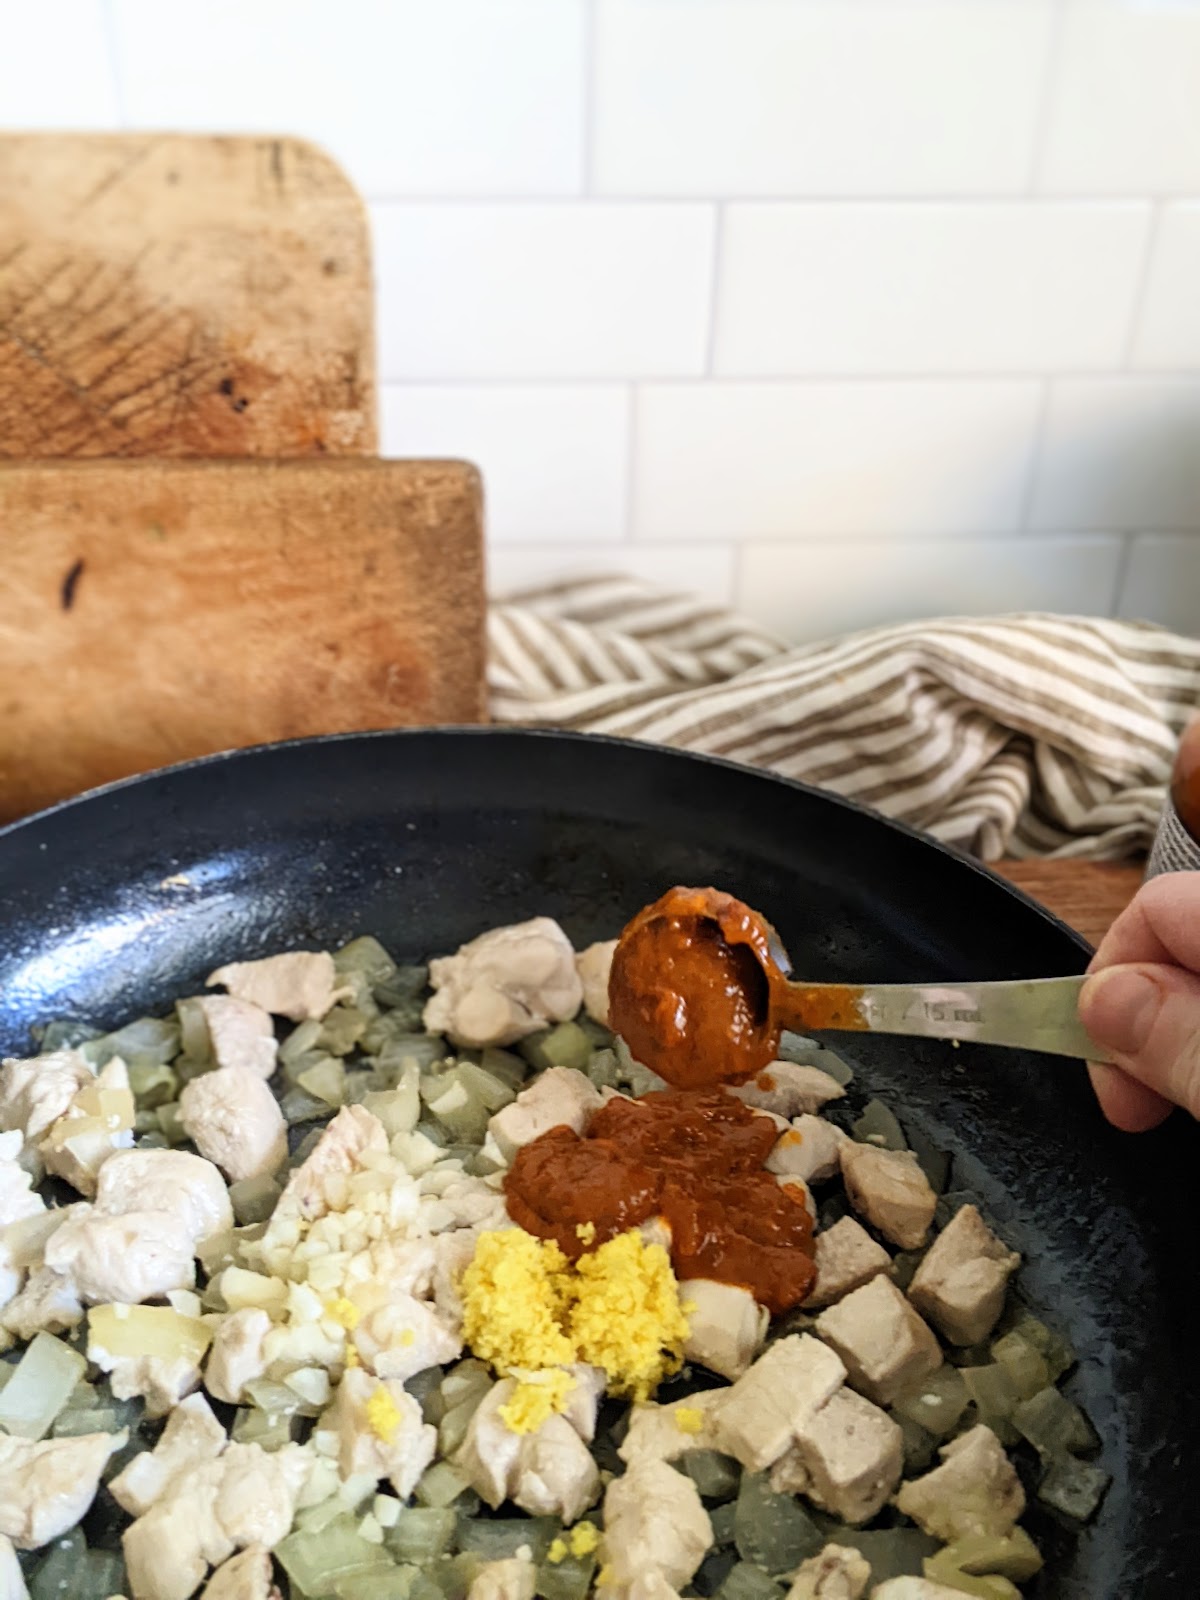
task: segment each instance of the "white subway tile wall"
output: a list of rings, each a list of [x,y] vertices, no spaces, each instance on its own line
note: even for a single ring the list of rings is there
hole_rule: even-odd
[[[0,0],[0,126],[293,132],[325,144],[367,197],[375,236],[384,450],[468,457],[485,471],[492,585],[497,591],[589,570],[625,571],[732,604],[797,641],[904,617],[1031,608],[1141,617],[1200,633],[1200,0],[337,0]]]

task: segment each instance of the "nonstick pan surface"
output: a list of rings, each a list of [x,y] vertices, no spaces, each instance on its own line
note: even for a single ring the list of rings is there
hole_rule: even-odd
[[[632,912],[675,883],[716,884],[744,898],[776,923],[799,976],[851,980],[985,979],[1081,971],[1087,948],[1051,917],[974,863],[840,800],[777,778],[686,754],[580,736],[486,729],[389,733],[300,742],[210,759],[99,791],[0,832],[0,1051],[29,1054],[31,1025],[65,1015],[115,1025],[195,990],[218,963],[297,946],[328,946],[367,931],[410,960],[449,950],[487,927],[543,913],[558,918],[576,943],[614,935]],[[1069,1335],[1082,1360],[1066,1390],[1088,1410],[1105,1440],[1102,1463],[1115,1479],[1094,1525],[1076,1543],[1045,1518],[1027,1518],[1050,1560],[1029,1593],[1064,1600],[1171,1600],[1200,1594],[1200,1422],[1195,1341],[1197,1130],[1180,1116],[1155,1135],[1124,1137],[1103,1124],[1079,1064],[982,1047],[844,1036],[835,1044],[859,1071],[855,1089],[878,1094],[955,1156],[952,1188],[970,1191],[1026,1262],[1020,1279],[1025,1299]]]

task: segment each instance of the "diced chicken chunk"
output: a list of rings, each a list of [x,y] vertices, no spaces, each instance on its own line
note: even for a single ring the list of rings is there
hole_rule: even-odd
[[[201,1367],[187,1356],[163,1357],[159,1356],[113,1357],[94,1344],[89,1344],[89,1358],[110,1375],[110,1387],[115,1398],[125,1400],[140,1397],[146,1399],[146,1415],[151,1418],[163,1417],[200,1386]]]
[[[19,1560],[11,1540],[0,1534],[0,1600],[29,1600],[28,1594]]]
[[[472,1415],[457,1463],[481,1498],[493,1509],[498,1508],[509,1495],[515,1479],[524,1436],[511,1432],[500,1415],[501,1409],[510,1403],[517,1387],[515,1379],[507,1378],[495,1384]]]
[[[692,1279],[679,1283],[680,1303],[691,1308],[687,1312],[689,1332],[684,1345],[684,1356],[731,1380],[739,1377],[748,1369],[764,1339],[770,1315],[745,1288],[705,1279]]]
[[[337,1434],[338,1466],[343,1478],[355,1474],[372,1474],[377,1478],[388,1478],[400,1499],[407,1499],[437,1450],[437,1430],[423,1421],[420,1406],[399,1381],[382,1381],[359,1369],[350,1369],[344,1374],[332,1404],[321,1419],[320,1428]]]
[[[210,1161],[189,1152],[172,1150],[139,1149],[118,1152],[109,1158],[99,1174],[95,1204],[96,1213],[117,1216],[133,1211],[157,1211],[177,1217],[196,1246],[233,1226],[234,1219],[226,1185],[217,1167]]]
[[[180,1121],[202,1156],[215,1163],[233,1183],[275,1172],[287,1157],[286,1125],[279,1104],[267,1083],[252,1074],[233,1068],[220,1068],[189,1081],[180,1095]]]
[[[551,918],[539,917],[518,925],[492,930],[461,947],[455,955],[435,960],[430,964],[430,982],[435,992],[424,1010],[424,1026],[429,1032],[447,1035],[456,1045],[475,1048],[513,1043],[553,1022],[568,1020],[577,1013],[583,998],[583,986],[575,964],[575,954],[564,932]]]
[[[849,1524],[865,1523],[878,1513],[900,1481],[903,1467],[903,1435],[898,1425],[882,1410],[848,1388],[836,1391],[800,1428],[793,1445],[772,1470],[771,1485],[781,1492],[803,1493],[820,1508]]]
[[[850,1383],[877,1404],[887,1406],[908,1384],[918,1382],[942,1365],[942,1355],[935,1336],[891,1280],[879,1275],[817,1316],[816,1331],[838,1354],[847,1368]]]
[[[903,1576],[888,1580],[872,1589],[870,1600],[962,1600],[962,1591],[926,1579],[913,1576]]]
[[[228,994],[196,997],[192,1003],[202,1016],[208,1031],[212,1054],[218,1068],[231,1067],[248,1071],[264,1079],[271,1078],[277,1066],[277,1047],[271,1014],[259,1004]]]
[[[272,1561],[269,1553],[263,1546],[253,1545],[225,1561],[213,1574],[202,1593],[202,1600],[278,1600],[279,1591],[274,1586]]]
[[[461,1334],[454,1326],[443,1321],[435,1308],[408,1295],[397,1293],[388,1302],[364,1315],[351,1336],[363,1362],[377,1377],[403,1381],[430,1367],[455,1360],[462,1351]]]
[[[775,1182],[782,1188],[799,1204],[803,1206],[815,1226],[818,1219],[818,1210],[815,1199],[806,1182],[798,1176],[787,1174],[775,1174]]]
[[[799,1136],[797,1143],[789,1146],[787,1170],[803,1178],[811,1184],[825,1182],[840,1172],[840,1149],[849,1137],[832,1122],[811,1113],[805,1113],[793,1119],[791,1125],[792,1132]]]
[[[0,1130],[20,1130],[23,1140],[22,1162],[39,1178],[42,1164],[35,1148],[50,1126],[66,1113],[77,1092],[95,1078],[93,1067],[75,1050],[62,1050],[31,1058],[6,1058],[0,1066]]]
[[[617,940],[593,943],[575,957],[576,968],[582,985],[584,1009],[593,1020],[605,1027],[609,1026],[609,978]]]
[[[478,1230],[464,1228],[438,1234],[432,1242],[435,1254],[432,1289],[435,1305],[445,1324],[457,1332],[461,1325],[463,1307],[459,1286],[462,1274],[473,1258],[479,1237]]]
[[[574,1379],[574,1386],[567,1395],[561,1414],[585,1442],[590,1443],[594,1438],[599,1406],[606,1390],[607,1378],[602,1368],[583,1363],[574,1363],[566,1369]]]
[[[0,1434],[0,1533],[21,1549],[37,1549],[72,1528],[88,1511],[96,1494],[104,1467],[112,1454],[126,1443],[126,1432],[114,1434],[101,1433],[37,1441]]]
[[[553,1414],[534,1432],[524,1436],[511,1497],[518,1506],[532,1515],[558,1516],[567,1524],[573,1523],[596,1499],[600,1486],[599,1472],[590,1450],[563,1415]]]
[[[325,1215],[339,1198],[340,1181],[362,1168],[364,1157],[371,1152],[381,1155],[389,1153],[387,1133],[379,1119],[360,1105],[343,1106],[323,1131],[315,1147],[305,1160],[290,1176],[271,1220],[297,1217],[310,1221]]]
[[[479,1569],[468,1591],[467,1600],[533,1600],[536,1586],[537,1570],[532,1560],[511,1558],[504,1560],[485,1562]]]
[[[661,1405],[651,1402],[633,1405],[628,1428],[618,1452],[621,1458],[631,1465],[652,1460],[670,1462],[689,1450],[719,1448],[720,1412],[730,1392],[723,1388],[694,1393],[678,1404]],[[701,1428],[681,1426],[677,1414],[682,1409],[686,1413],[700,1411]],[[694,1425],[694,1416],[687,1419]]]
[[[351,991],[339,985],[333,955],[323,952],[290,952],[252,961],[232,963],[217,969],[205,980],[209,987],[221,985],[234,997],[268,1012],[297,1022],[323,1018],[338,1000],[347,997]]]
[[[626,1600],[680,1600],[678,1593],[658,1569],[652,1569],[637,1576],[627,1585],[621,1586]],[[596,1587],[597,1596],[606,1596],[615,1592],[608,1585]]]
[[[0,1318],[0,1326],[20,1340],[31,1340],[37,1332],[60,1333],[77,1326],[83,1317],[83,1309],[74,1284],[69,1278],[46,1267],[38,1267],[31,1271],[21,1291],[5,1306]]]
[[[837,1353],[809,1335],[793,1335],[775,1342],[727,1392],[717,1418],[718,1447],[737,1458],[749,1471],[763,1471],[781,1456],[797,1433],[845,1380],[847,1371]]]
[[[124,1061],[114,1056],[89,1083],[77,1092],[64,1115],[46,1131],[38,1147],[47,1171],[69,1182],[83,1195],[94,1196],[99,1171],[114,1151],[132,1147],[135,1106]]]
[[[44,1201],[32,1188],[32,1174],[18,1163],[24,1141],[19,1129],[0,1134],[0,1228],[23,1218],[35,1215],[44,1210]]]
[[[827,1545],[816,1555],[803,1562],[797,1570],[785,1600],[861,1600],[870,1579],[870,1566],[858,1550],[832,1543]]]
[[[844,1216],[830,1228],[815,1236],[815,1255],[816,1277],[813,1288],[804,1304],[806,1308],[819,1309],[830,1305],[890,1268],[891,1259],[887,1251],[873,1239],[857,1221]]]
[[[959,1210],[935,1240],[919,1266],[908,1291],[910,1300],[950,1343],[967,1346],[981,1342],[990,1334],[1003,1308],[1007,1282],[1020,1265],[1020,1255],[1009,1250],[984,1223],[976,1207],[968,1204]]]
[[[489,1131],[507,1162],[516,1151],[553,1127],[567,1126],[577,1133],[583,1132],[590,1118],[604,1103],[599,1093],[584,1073],[572,1068],[552,1067],[543,1072],[509,1104],[490,1118]]]
[[[817,1113],[823,1105],[845,1096],[845,1090],[833,1077],[818,1068],[784,1061],[776,1061],[771,1063],[746,1084],[731,1087],[729,1091],[750,1106],[770,1111],[789,1119],[804,1113]]]
[[[614,1586],[628,1585],[649,1572],[657,1571],[677,1591],[691,1581],[713,1540],[712,1527],[694,1483],[663,1461],[645,1461],[632,1464],[624,1475],[611,1481],[604,1496],[604,1557]]]
[[[928,1534],[946,1543],[974,1535],[1001,1537],[1009,1535],[1025,1508],[1025,1496],[1019,1478],[995,1434],[982,1423],[939,1449],[942,1464],[919,1478],[903,1484],[894,1502],[898,1508]]]
[[[923,1243],[935,1211],[937,1199],[915,1155],[910,1152],[886,1150],[873,1145],[848,1140],[841,1147],[841,1164],[848,1196],[854,1209],[889,1240],[902,1249],[916,1249]]]
[[[205,1386],[216,1399],[235,1404],[242,1402],[245,1384],[263,1377],[268,1363],[264,1350],[264,1341],[271,1330],[271,1321],[266,1311],[256,1307],[244,1307],[224,1317],[217,1327],[205,1371]]]
[[[46,1244],[45,1266],[74,1282],[79,1295],[86,1304],[119,1303],[134,1304],[164,1296],[170,1290],[191,1288],[194,1282],[193,1241],[178,1218],[159,1211],[131,1211],[115,1217],[99,1214],[91,1207],[81,1206],[76,1214],[61,1225]]]
[[[175,1476],[189,1473],[220,1455],[229,1440],[203,1395],[191,1395],[172,1411],[154,1450],[139,1452],[108,1485],[116,1502],[132,1517],[140,1517],[162,1496]]]

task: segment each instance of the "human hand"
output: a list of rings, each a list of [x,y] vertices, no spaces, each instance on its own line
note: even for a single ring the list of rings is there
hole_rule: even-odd
[[[1090,963],[1079,1006],[1080,1019],[1091,1037],[1115,1056],[1117,1065],[1089,1064],[1091,1079],[1106,1118],[1117,1127],[1133,1133],[1154,1128],[1178,1105],[1200,1118],[1200,872],[1163,874],[1144,885],[1107,933]]]

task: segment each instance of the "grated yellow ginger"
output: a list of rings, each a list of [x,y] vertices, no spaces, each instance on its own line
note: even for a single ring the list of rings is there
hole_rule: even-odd
[[[674,1420],[679,1430],[685,1434],[696,1435],[703,1431],[704,1421],[704,1416],[701,1410],[695,1407],[679,1406],[674,1410]]]
[[[357,1326],[361,1315],[358,1307],[345,1296],[341,1296],[326,1304],[324,1308],[326,1314],[343,1329],[351,1331]]]
[[[401,1421],[401,1415],[394,1398],[381,1383],[375,1390],[367,1402],[365,1409],[366,1419],[373,1432],[385,1443],[391,1442]]]
[[[504,1374],[515,1368],[538,1369],[568,1365],[577,1357],[563,1326],[569,1301],[571,1273],[566,1257],[554,1242],[540,1240],[518,1228],[481,1233],[472,1259],[462,1276],[463,1338],[476,1354]]]
[[[596,1224],[590,1220],[577,1225],[575,1231],[577,1236],[584,1245],[591,1245],[595,1242]]]
[[[538,1373],[534,1378],[520,1381],[511,1400],[498,1410],[498,1414],[509,1431],[519,1434],[536,1432],[551,1414],[561,1412],[565,1407],[568,1396],[576,1386],[575,1380],[570,1373],[560,1368]]]
[[[592,1553],[598,1548],[601,1536],[599,1530],[594,1523],[587,1521],[579,1522],[564,1535],[553,1539],[547,1550],[547,1560],[552,1564],[561,1564],[569,1556],[580,1559]]]
[[[580,1258],[569,1324],[579,1360],[604,1369],[611,1392],[644,1403],[665,1377],[679,1370],[689,1325],[680,1305],[678,1286],[667,1252],[659,1244],[646,1244],[638,1230],[627,1231]]]

